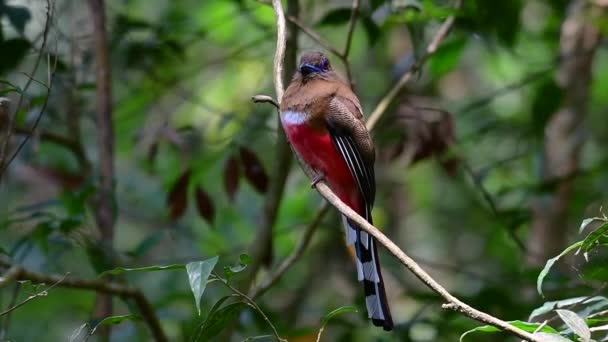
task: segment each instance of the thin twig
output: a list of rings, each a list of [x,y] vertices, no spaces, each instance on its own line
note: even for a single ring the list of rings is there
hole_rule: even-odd
[[[9,115],[9,119],[6,137],[0,149],[0,181],[12,162],[17,156],[29,140],[31,136],[38,126],[46,109],[51,92],[52,83],[57,64],[57,57],[52,70],[48,72],[48,85],[41,84],[48,90],[43,104],[30,130],[30,134],[26,135],[7,161],[6,156],[6,150],[12,133],[14,122],[14,116],[16,116],[23,103],[24,98],[24,94],[34,80],[34,76],[39,66],[46,47],[49,32],[54,13],[54,5],[51,0],[47,0],[47,6],[45,24],[42,36],[43,41],[36,61],[33,68],[32,73],[20,93],[19,100],[13,116]]]
[[[456,16],[452,15],[445,20],[427,47],[423,56],[422,56],[414,63],[410,69],[403,74],[397,82],[381,100],[370,115],[367,121],[367,126],[368,130],[372,130],[374,128],[378,121],[401,90],[423,65],[429,57],[431,57],[437,50],[440,44],[445,38],[455,23]],[[458,0],[455,7],[458,9],[462,6],[462,0]]]
[[[352,4],[351,15],[349,22],[348,31],[344,51],[342,54],[342,59],[345,66],[348,80],[352,85],[352,78],[350,64],[348,61],[348,57],[350,52],[350,50],[352,43],[352,39],[354,31],[358,17],[360,1],[358,0],[353,0]]]
[[[121,297],[132,299],[138,308],[143,319],[147,324],[155,341],[164,342],[169,340],[163,330],[159,320],[152,306],[140,290],[117,283],[99,279],[91,280],[71,277],[64,279],[65,275],[46,274],[30,271],[20,266],[14,265],[0,258],[0,267],[10,269],[0,281],[0,288],[5,285],[9,281],[21,281],[28,280],[34,283],[44,283],[48,284],[57,283],[58,287],[85,290],[89,290]]]
[[[272,0],[272,5],[275,13],[277,29],[277,42],[274,60],[274,78],[275,92],[278,103],[281,102],[284,90],[282,77],[283,73],[283,62],[285,54],[286,42],[286,26],[284,12],[281,0]]]
[[[30,296],[23,301],[16,305],[15,305],[4,311],[0,312],[0,316],[3,316],[10,313],[31,301],[39,297],[43,297],[48,295],[48,291],[49,291],[60,284],[60,283],[64,281],[65,279],[69,274],[70,273],[66,273],[64,276],[55,283],[47,288]]]
[[[267,276],[264,282],[260,284],[250,292],[251,298],[255,299],[263,294],[277,282],[283,275],[303,254],[316,230],[320,225],[323,219],[329,210],[330,207],[326,202],[318,213],[314,220],[308,225],[296,247],[292,252],[271,274]]]
[[[247,301],[247,303],[255,309],[262,317],[267,323],[270,327],[277,341],[286,342],[286,340],[280,337],[280,336],[274,325],[259,306],[255,302],[252,298],[243,293],[231,285],[230,285],[228,281],[222,278],[214,272],[211,273],[222,283],[232,291]]]
[[[292,22],[303,32],[315,41],[324,48],[329,51],[336,56],[342,59],[342,53],[334,47],[317,33],[313,30],[294,17],[288,16],[287,19]]]
[[[254,95],[256,96],[252,96],[252,101],[255,103],[269,103],[273,105],[277,110],[279,109],[279,105],[277,101],[273,98],[271,96],[265,95]]]

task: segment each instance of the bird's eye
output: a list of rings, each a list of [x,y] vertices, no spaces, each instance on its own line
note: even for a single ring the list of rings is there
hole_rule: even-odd
[[[324,57],[323,57],[321,61],[321,67],[323,70],[327,70],[328,68],[328,59]]]

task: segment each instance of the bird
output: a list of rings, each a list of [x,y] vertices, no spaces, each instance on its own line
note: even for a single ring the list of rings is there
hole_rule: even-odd
[[[302,162],[307,164],[314,172],[311,185],[314,187],[322,179],[343,202],[372,224],[372,208],[374,203],[376,190],[374,169],[375,153],[373,142],[365,125],[363,111],[359,100],[347,82],[340,75],[334,71],[329,60],[322,52],[308,51],[302,54],[298,67],[280,102],[280,119],[288,141]],[[381,273],[379,257],[375,239],[354,222],[343,215],[342,220],[345,230],[347,243],[354,246],[357,277],[363,284],[367,312],[374,325],[389,331],[393,329],[393,323]]]

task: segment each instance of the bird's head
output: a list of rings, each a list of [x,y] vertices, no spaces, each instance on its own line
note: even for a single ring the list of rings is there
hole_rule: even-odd
[[[320,52],[313,51],[309,51],[304,53],[301,57],[299,67],[300,72],[304,78],[310,78],[322,75],[327,72],[332,70],[331,65],[327,57]]]

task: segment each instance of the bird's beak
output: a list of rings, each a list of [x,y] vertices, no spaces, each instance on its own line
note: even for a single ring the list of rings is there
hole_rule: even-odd
[[[318,67],[312,64],[306,63],[304,63],[299,66],[300,71],[302,74],[302,75],[306,76],[313,73],[319,73],[323,71]]]

